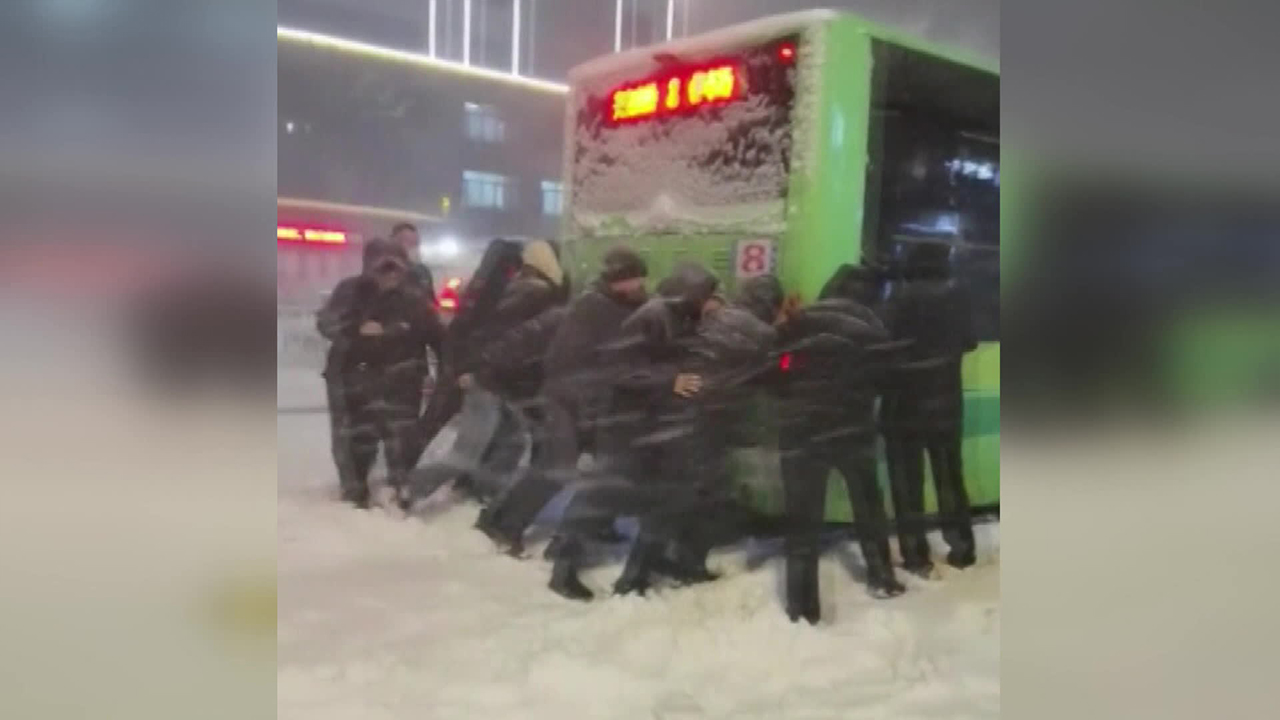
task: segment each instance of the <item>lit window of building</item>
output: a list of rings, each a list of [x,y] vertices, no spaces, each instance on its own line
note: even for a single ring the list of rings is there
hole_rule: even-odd
[[[472,140],[488,143],[499,143],[505,140],[506,124],[497,116],[496,109],[491,106],[467,102],[464,106],[465,112],[465,128],[467,137]]]
[[[544,179],[541,183],[542,197],[542,212],[544,215],[555,216],[561,215],[563,211],[564,200],[563,183]]]
[[[504,175],[468,170],[464,170],[463,175],[463,183],[462,194],[464,205],[471,208],[506,209],[512,202],[512,182],[510,178]]]

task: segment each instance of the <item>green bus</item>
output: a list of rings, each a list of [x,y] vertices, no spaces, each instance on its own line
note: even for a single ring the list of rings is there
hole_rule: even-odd
[[[1000,370],[999,361],[999,78],[997,66],[919,40],[851,15],[822,10],[772,17],[665,44],[602,57],[572,69],[566,114],[564,246],[568,267],[577,277],[591,277],[607,249],[624,242],[646,257],[653,278],[660,278],[679,261],[696,261],[714,270],[730,293],[743,278],[774,272],[789,292],[811,301],[840,265],[883,256],[905,242],[950,243],[955,274],[971,288],[980,346],[964,360],[966,404],[964,451],[966,480],[973,506],[999,505]],[[744,495],[758,509],[776,513],[782,502],[769,408],[761,407],[759,445],[733,451]],[[832,522],[850,519],[842,483],[831,482],[828,506]]]

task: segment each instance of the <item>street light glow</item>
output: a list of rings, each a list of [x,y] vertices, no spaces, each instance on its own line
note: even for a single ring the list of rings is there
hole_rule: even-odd
[[[277,26],[277,40],[312,45],[362,56],[420,66],[507,83],[549,93],[566,94],[569,87],[565,84],[502,72],[433,57],[423,54],[394,49],[345,38],[293,28]]]

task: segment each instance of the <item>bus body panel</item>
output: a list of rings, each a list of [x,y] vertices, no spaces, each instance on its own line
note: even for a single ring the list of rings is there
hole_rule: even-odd
[[[604,252],[621,243],[637,251],[649,264],[650,289],[680,261],[702,263],[720,278],[722,292],[731,297],[741,279],[736,256],[738,242],[749,239],[773,241],[774,270],[788,292],[812,302],[840,264],[860,262],[862,253],[872,89],[873,41],[885,41],[995,73],[999,70],[853,16],[843,15],[799,29],[796,90],[792,115],[792,158],[785,200],[785,226],[781,233],[727,225],[689,232],[651,232],[628,226],[624,218],[615,218],[591,231],[574,223],[571,191],[564,218],[566,263],[574,277],[587,280],[596,276]],[[963,360],[962,373],[965,396],[963,457],[966,485],[973,507],[999,506],[1000,427],[1000,343],[984,342]],[[774,516],[784,511],[777,438],[775,400],[765,394],[760,397],[751,424],[757,445],[730,450],[729,457],[739,497],[755,509]],[[850,522],[851,510],[843,481],[834,471],[828,484],[827,519],[833,522]],[[883,447],[879,448],[879,476],[888,510],[892,512]],[[574,92],[571,88],[567,127],[566,155],[573,155]],[[931,477],[926,485],[926,510],[937,511]],[[565,188],[573,189],[573,162],[568,156],[565,166]],[[798,32],[793,28],[779,32],[779,37]]]
[[[843,17],[806,34],[800,53],[800,88],[796,102],[795,151],[787,207],[788,230],[782,252],[780,278],[788,291],[798,293],[804,301],[814,300],[833,271],[842,264],[859,262],[862,243],[862,212],[866,181],[868,116],[870,99],[871,40],[856,22]],[[816,98],[803,97],[806,87],[817,87]],[[826,67],[849,68],[848,72],[823,72]],[[804,75],[816,75],[817,83],[808,78]]]

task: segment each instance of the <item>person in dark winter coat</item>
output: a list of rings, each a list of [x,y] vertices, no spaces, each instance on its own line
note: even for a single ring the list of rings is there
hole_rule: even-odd
[[[875,401],[888,358],[888,334],[880,320],[868,307],[847,299],[825,299],[792,314],[781,330],[781,346],[786,349],[786,369],[780,385],[779,435],[788,524],[786,577],[787,611],[792,620],[819,621],[821,613],[817,571],[829,473],[835,468],[843,476],[856,521],[871,593],[879,597],[891,597],[905,591],[894,575],[888,546],[888,524],[876,472],[876,440]]]
[[[773,275],[747,279],[731,304],[718,297],[708,303],[695,335],[688,341],[684,358],[680,364],[682,371],[702,378],[702,389],[693,397],[673,397],[671,412],[661,422],[673,439],[666,453],[665,475],[691,490],[686,507],[672,512],[681,515],[678,532],[661,563],[663,573],[682,582],[704,582],[717,577],[706,568],[706,556],[713,546],[738,539],[750,514],[731,497],[731,482],[727,460],[730,447],[751,444],[749,425],[763,381],[772,366],[777,337],[775,326],[780,320],[784,300],[782,286]]]
[[[564,274],[552,245],[543,239],[525,243],[522,253],[523,266],[506,288],[487,322],[477,330],[476,354],[459,379],[460,387],[495,393],[503,401],[502,419],[477,472],[470,478],[482,500],[489,500],[518,466],[530,428],[540,424],[542,412],[537,395],[542,383],[542,358],[562,317],[558,310],[567,301]]]
[[[427,370],[427,348],[438,348],[442,331],[431,299],[408,279],[409,261],[400,246],[375,238],[363,249],[363,274],[341,281],[317,316],[317,330],[331,342],[324,372],[328,388],[333,450],[344,500],[365,508],[369,501],[367,478],[381,440],[387,460],[389,484],[399,492],[413,459],[414,434],[423,383]]]
[[[534,240],[524,245],[521,251],[521,268],[506,287],[486,321],[475,329],[474,354],[467,359],[464,374],[459,378],[464,386],[473,384],[476,373],[487,376],[488,381],[501,386],[489,388],[516,399],[528,399],[536,393],[541,384],[541,364],[544,347],[524,347],[503,342],[507,335],[527,322],[568,301],[564,274],[552,245],[544,240]],[[506,353],[514,350],[522,354],[515,358],[498,358],[497,353]],[[539,336],[535,329],[535,333],[526,336],[526,340]]]
[[[462,402],[460,379],[469,372],[488,337],[485,329],[508,284],[523,265],[522,249],[519,243],[499,238],[489,243],[476,269],[461,296],[458,311],[446,330],[437,382],[419,423],[415,462],[432,439],[459,410]]]
[[[432,273],[428,267],[419,260],[420,254],[420,235],[416,226],[408,222],[401,222],[392,227],[391,240],[402,247],[410,260],[409,275],[409,280],[417,285],[422,292],[434,300],[436,297]]]
[[[578,457],[584,449],[594,448],[597,424],[608,407],[610,392],[608,380],[613,373],[606,365],[603,349],[618,339],[623,322],[644,302],[647,268],[641,257],[621,246],[606,253],[598,280],[560,314],[539,316],[523,325],[516,338],[552,333],[542,362],[541,421],[534,429],[535,450],[531,470],[483,514],[476,525],[497,543],[518,556],[523,550],[523,535],[540,511],[564,487],[576,478]],[[494,354],[512,355],[495,345]],[[606,526],[602,523],[593,530],[598,534]]]
[[[577,490],[565,511],[561,526],[566,539],[557,558],[551,586],[554,591],[574,599],[590,599],[576,576],[581,534],[574,529],[603,518],[634,514],[641,518],[640,532],[614,589],[617,594],[642,593],[649,588],[652,573],[662,571],[667,543],[677,540],[681,516],[674,508],[685,506],[687,487],[680,487],[680,478],[664,478],[672,428],[663,427],[663,417],[671,411],[674,398],[695,396],[703,386],[700,376],[680,371],[685,343],[693,336],[705,307],[719,285],[714,275],[696,264],[680,264],[659,286],[660,294],[640,307],[622,325],[620,339],[608,348],[612,393],[607,423],[601,425],[598,452],[602,480]]]
[[[906,253],[905,282],[895,283],[887,299],[885,316],[894,338],[912,341],[904,360],[891,375],[882,410],[887,455],[905,569],[928,578],[933,567],[924,530],[923,513],[924,457],[927,452],[934,480],[943,535],[949,546],[948,563],[961,568],[974,564],[975,552],[968,498],[963,476],[961,450],[964,401],[961,380],[962,355],[976,348],[968,295],[961,284],[949,278],[949,246],[921,242]]]

